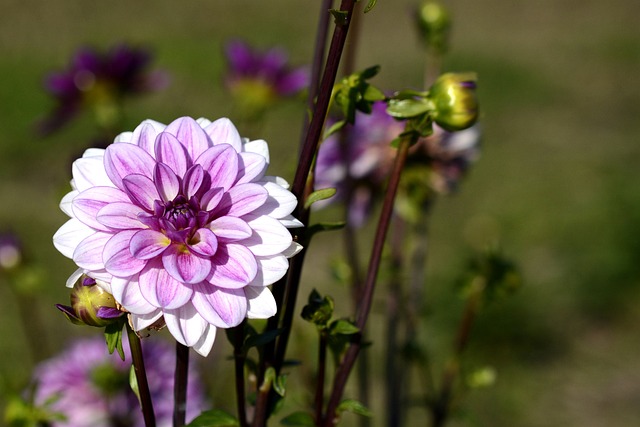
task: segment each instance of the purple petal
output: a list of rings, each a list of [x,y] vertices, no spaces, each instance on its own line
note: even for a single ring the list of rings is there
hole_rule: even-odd
[[[97,214],[102,208],[113,202],[124,202],[128,201],[127,195],[119,189],[111,187],[92,187],[78,194],[72,201],[72,209],[76,218],[90,227],[104,231],[109,231],[109,228],[106,227],[97,220]]]
[[[144,297],[149,303],[158,307],[169,309],[176,309],[186,304],[191,298],[193,291],[191,287],[173,278],[163,267],[162,262],[155,260],[148,263],[146,267],[139,273],[139,279],[140,289]]]
[[[225,242],[229,242],[241,240],[250,237],[252,233],[252,230],[246,222],[240,218],[228,216],[224,216],[218,218],[211,222],[209,226],[217,238]]]
[[[216,252],[218,247],[218,240],[216,235],[209,229],[205,228],[201,228],[196,231],[193,236],[188,242],[189,249],[196,253],[205,257],[209,257],[213,256]]]
[[[106,150],[104,160],[105,170],[110,180],[119,188],[125,190],[122,181],[124,177],[133,174],[137,174],[142,175],[151,179],[156,162],[148,153],[141,148],[135,145],[126,143],[117,143],[109,146]]]
[[[118,233],[109,239],[104,246],[102,257],[106,270],[111,274],[118,277],[128,277],[140,272],[148,262],[146,260],[138,259],[133,256],[130,250],[130,242],[132,238],[139,230],[126,230]]]
[[[154,230],[141,230],[134,234],[130,242],[130,250],[135,258],[147,260],[153,258],[159,255],[171,244],[171,240],[162,233]]]
[[[155,156],[155,142],[158,134],[163,131],[164,126],[157,122],[150,120],[145,120],[134,130],[131,138],[131,142],[137,145],[152,156]]]
[[[191,165],[191,160],[185,148],[176,137],[165,130],[165,132],[160,133],[156,139],[155,148],[155,157],[158,162],[166,163],[178,176],[183,176]]]
[[[236,184],[252,182],[261,178],[265,173],[267,166],[266,159],[261,155],[255,153],[243,152],[239,154],[239,159],[238,172]]]
[[[160,198],[155,183],[149,178],[139,174],[132,174],[124,178],[122,182],[124,189],[131,201],[149,212],[153,212],[154,206],[154,202]]]
[[[293,70],[284,75],[279,78],[276,84],[276,88],[278,93],[284,96],[292,95],[306,88],[309,84],[310,79],[308,70],[304,68]]]
[[[201,208],[207,211],[211,211],[216,208],[222,199],[223,195],[225,194],[222,188],[212,188],[203,195],[201,199]]]
[[[114,277],[111,281],[111,286],[112,294],[116,300],[127,310],[132,313],[138,315],[146,315],[154,312],[158,308],[151,304],[143,297],[137,278],[122,278]]]
[[[196,164],[191,167],[186,173],[184,177],[183,183],[183,187],[184,193],[187,199],[189,199],[196,194],[200,190],[202,185],[204,182],[204,172],[201,166]]]
[[[139,214],[145,212],[140,207],[128,202],[118,202],[108,204],[98,211],[96,218],[103,225],[112,229],[117,229],[121,230],[128,229],[136,229],[143,228],[143,224],[139,221],[138,216]]]
[[[242,148],[242,140],[236,128],[228,118],[221,118],[208,125],[204,130],[206,132],[214,146],[222,144],[227,144],[232,146],[236,152],[241,152]]]
[[[173,121],[173,122],[168,125],[165,131],[175,135],[176,137],[186,149],[186,150],[192,160],[199,156],[211,146],[211,143],[206,133],[195,120],[189,117],[183,117]]]
[[[252,212],[264,204],[268,197],[268,192],[262,185],[251,183],[236,185],[223,195],[223,198],[214,212],[220,215],[225,215],[238,217]]]
[[[121,316],[125,313],[113,307],[109,307],[101,306],[96,313],[97,317],[103,319],[111,319],[116,318]]]
[[[213,265],[211,273],[206,279],[210,283],[219,287],[232,289],[244,287],[255,278],[257,271],[257,263],[254,255],[248,249],[241,245],[232,243],[224,246],[220,246],[211,261]]]
[[[247,311],[247,300],[243,289],[223,289],[210,284],[202,283],[194,285],[193,305],[201,316],[210,323],[217,327],[226,328],[237,326],[245,318]]]
[[[201,257],[190,252],[186,246],[177,244],[173,244],[162,254],[162,261],[165,268],[170,275],[177,280],[187,283],[198,283],[205,279],[210,272],[212,264],[210,259]]]
[[[180,181],[172,169],[164,163],[158,163],[154,171],[154,180],[157,191],[165,202],[172,201],[179,194],[180,188]]]
[[[206,150],[195,162],[201,165],[204,170],[209,174],[211,181],[211,188],[222,187],[226,191],[232,186],[236,179],[238,172],[238,154],[230,145],[216,145]]]
[[[98,270],[105,267],[103,260],[103,250],[106,243],[110,240],[111,236],[110,234],[97,232],[82,240],[76,248],[73,254],[73,260],[79,267],[88,270]]]

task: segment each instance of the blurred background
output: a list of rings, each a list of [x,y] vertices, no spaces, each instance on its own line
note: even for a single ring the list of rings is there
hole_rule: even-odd
[[[453,17],[451,49],[442,66],[447,71],[477,71],[483,133],[482,155],[456,194],[438,199],[430,223],[427,307],[423,337],[428,347],[447,347],[459,318],[461,303],[454,285],[471,254],[495,242],[520,267],[524,286],[513,296],[488,307],[480,314],[466,355],[469,366],[494,368],[497,374],[494,386],[470,391],[462,405],[466,414],[451,424],[463,426],[640,426],[640,261],[640,168],[640,3],[636,0],[542,0],[529,2],[446,0]],[[318,1],[255,0],[96,2],[73,0],[1,0],[0,29],[0,232],[12,232],[22,240],[25,261],[33,267],[21,290],[5,280],[0,288],[0,375],[3,393],[25,387],[34,364],[62,349],[73,337],[95,334],[97,330],[73,326],[52,306],[68,302],[65,280],[75,267],[53,248],[51,237],[66,219],[57,204],[69,188],[71,164],[96,136],[91,114],[83,113],[66,127],[46,138],[35,133],[35,125],[54,105],[41,84],[47,72],[64,69],[77,48],[86,45],[106,49],[119,42],[150,48],[154,55],[153,67],[167,71],[171,82],[162,90],[126,101],[123,130],[132,130],[142,119],[151,118],[166,123],[181,115],[234,118],[222,83],[224,42],[239,37],[262,49],[278,45],[289,51],[292,64],[311,62]],[[382,70],[373,82],[382,89],[421,88],[425,60],[411,19],[416,0],[380,0],[372,12],[362,17],[357,69],[380,63]],[[295,99],[268,113],[262,129],[239,129],[244,136],[268,140],[271,150],[270,172],[292,180],[304,103]],[[327,266],[335,257],[335,236],[327,234],[317,240],[308,257],[300,300],[315,286],[339,300],[346,290],[333,282]],[[231,349],[221,333],[211,356],[200,361],[216,407],[235,411],[228,397]],[[383,293],[379,293],[371,322],[373,370],[379,374],[382,337],[376,336],[384,309]],[[304,358],[313,336],[308,325],[298,323],[292,357]],[[313,365],[291,368],[290,383],[306,382]],[[311,396],[293,392],[288,401],[291,408],[304,408]],[[418,408],[410,413],[415,426],[427,413]],[[337,303],[338,315],[348,316],[348,304]],[[374,414],[379,403],[377,393],[371,405]],[[373,425],[383,425],[381,413]],[[331,209],[320,216],[331,219]],[[347,426],[356,418],[344,418]]]

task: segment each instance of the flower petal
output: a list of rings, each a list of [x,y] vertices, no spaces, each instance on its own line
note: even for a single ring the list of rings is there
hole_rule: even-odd
[[[155,157],[156,161],[161,162],[167,165],[179,176],[183,176],[190,165],[191,160],[185,148],[182,144],[176,137],[165,130],[165,132],[160,133],[156,139],[155,148]]]
[[[228,118],[220,118],[207,126],[204,130],[207,134],[214,145],[227,144],[232,146],[236,152],[240,152],[242,149],[242,140],[236,128]]]
[[[236,179],[238,172],[238,155],[234,148],[228,145],[225,144],[221,145],[216,145],[208,149],[197,158],[196,163],[201,165],[204,171],[208,173],[211,180],[211,188],[221,187],[226,191],[232,186]]]
[[[192,346],[199,342],[208,329],[208,322],[199,314],[190,302],[177,309],[164,309],[164,319],[169,330],[177,341],[186,346]]]
[[[145,268],[139,273],[139,283],[141,292],[145,299],[152,305],[166,309],[176,309],[186,304],[191,298],[193,291],[191,287],[173,278],[163,267],[162,263],[158,260],[154,260],[149,262]]]
[[[114,277],[111,283],[112,294],[116,301],[122,305],[127,310],[133,314],[142,315],[153,313],[157,310],[157,307],[149,303],[144,297],[141,291],[138,281],[133,278],[122,278]]]
[[[82,222],[92,228],[103,231],[109,231],[109,228],[104,225],[97,220],[97,215],[100,210],[107,205],[113,202],[129,202],[129,197],[122,191],[113,187],[103,187],[99,186],[90,188],[79,193],[72,201],[72,210],[75,217]]]
[[[53,236],[53,241],[55,248],[68,258],[73,258],[73,254],[79,244],[86,238],[95,233],[95,231],[76,219],[72,218],[62,225]]]
[[[124,177],[133,174],[137,174],[145,176],[151,179],[155,165],[155,161],[151,155],[136,145],[124,143],[117,143],[109,146],[106,150],[104,160],[104,167],[109,178],[119,189],[125,190],[122,181]]]
[[[197,353],[204,357],[208,355],[212,347],[215,340],[217,329],[215,326],[209,324],[206,329],[199,341],[192,347]]]
[[[258,154],[265,159],[267,164],[270,163],[270,159],[268,145],[266,141],[262,140],[256,140],[252,141],[248,141],[243,144],[243,151]]]
[[[255,278],[257,273],[257,263],[253,254],[247,248],[242,245],[231,243],[218,248],[216,255],[210,260],[213,266],[210,274],[205,280],[216,286],[223,288],[240,288],[245,286]]]
[[[73,190],[65,195],[62,199],[59,206],[62,211],[70,217],[73,217],[72,204],[73,199],[79,194],[79,191],[75,190]]]
[[[103,260],[103,250],[107,242],[111,239],[112,235],[107,233],[97,232],[82,240],[75,249],[73,256],[74,262],[80,267],[87,270],[97,270],[105,267]]]
[[[124,188],[131,201],[149,212],[153,212],[154,206],[154,202],[160,198],[158,191],[153,181],[146,176],[138,174],[132,174],[125,177],[122,182]]]
[[[216,219],[209,224],[210,229],[214,232],[217,238],[225,242],[231,242],[241,240],[250,237],[253,231],[245,221],[239,218],[230,216],[223,216]]]
[[[130,251],[135,258],[146,260],[153,258],[159,255],[171,244],[171,240],[162,233],[151,229],[137,231],[132,237],[130,243]]]
[[[204,258],[190,252],[185,245],[173,244],[166,249],[162,255],[162,261],[164,266],[167,271],[174,279],[187,283],[197,283],[205,279],[210,272],[213,264],[209,258]]]
[[[258,272],[255,278],[249,285],[252,286],[267,286],[272,284],[284,277],[289,267],[288,259],[283,255],[276,255],[268,257],[255,257],[258,264]]]
[[[248,286],[244,288],[247,299],[248,305],[247,317],[250,319],[266,319],[271,317],[277,313],[277,304],[269,288],[263,287],[258,287]]]
[[[165,129],[165,125],[161,123],[151,120],[146,120],[136,127],[131,136],[130,142],[137,145],[152,156],[155,156],[155,142],[158,134]]]
[[[180,188],[180,181],[172,169],[164,163],[158,163],[155,168],[154,173],[154,180],[157,191],[164,201],[167,202],[172,201],[179,194]]]
[[[263,207],[260,208],[260,213],[268,214],[270,216],[277,219],[285,217],[293,212],[297,204],[297,199],[291,192],[279,185],[273,182],[266,182],[261,183],[268,192],[269,196]]]
[[[111,274],[118,277],[128,277],[140,272],[148,262],[142,259],[138,259],[133,256],[130,249],[130,244],[132,237],[140,230],[126,230],[119,232],[111,237],[104,246],[102,256],[106,270]]]
[[[236,326],[241,323],[246,316],[247,310],[247,301],[243,289],[223,289],[213,285],[204,283],[194,285],[193,305],[197,309],[199,314],[208,322],[217,327],[224,328],[228,328]]]
[[[207,135],[200,125],[195,120],[190,117],[182,117],[171,122],[164,131],[175,136],[185,148],[191,159],[195,159],[212,145]]]
[[[267,168],[267,161],[262,155],[255,153],[243,152],[239,154],[238,174],[236,180],[236,184],[250,182],[258,180],[263,176]]]
[[[101,154],[98,158],[94,156],[81,158],[74,161],[72,167],[72,175],[76,189],[82,191],[95,186],[113,186],[113,184],[106,173],[103,159],[104,155],[104,150],[100,150]]]
[[[204,177],[204,171],[201,166],[196,164],[191,167],[186,173],[183,179],[183,192],[187,199],[189,199],[200,191],[203,184],[205,182]]]
[[[193,236],[188,242],[189,249],[200,255],[205,257],[209,257],[213,256],[216,252],[218,247],[218,241],[217,237],[210,229],[206,228],[203,228],[196,230]]]
[[[139,229],[144,227],[142,222],[139,221],[138,216],[139,214],[144,213],[144,210],[138,206],[128,202],[117,202],[108,204],[98,211],[96,218],[101,224],[109,228],[118,230],[131,229]]]
[[[139,331],[146,328],[150,327],[152,325],[162,317],[163,313],[161,309],[157,309],[149,314],[137,314],[131,313],[130,319],[132,327],[135,331]]]
[[[264,187],[258,184],[250,183],[236,185],[223,195],[222,199],[214,211],[218,216],[223,215],[239,217],[252,212],[264,205],[268,197],[268,192]]]
[[[243,217],[247,222],[254,232],[252,236],[242,242],[256,255],[259,256],[269,256],[279,254],[288,249],[292,242],[292,237],[290,233],[278,220],[265,216],[256,216],[251,214]]]

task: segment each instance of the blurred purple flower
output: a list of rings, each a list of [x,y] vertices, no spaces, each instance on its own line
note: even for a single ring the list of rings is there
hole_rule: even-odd
[[[308,86],[309,82],[308,70],[304,67],[296,68],[289,67],[288,56],[284,50],[277,48],[273,48],[262,52],[254,49],[245,42],[238,40],[232,40],[226,44],[225,51],[228,67],[225,77],[225,82],[230,91],[238,100],[240,104],[258,109],[263,108],[279,98],[293,96]]]
[[[5,271],[9,271],[19,266],[23,259],[23,253],[22,244],[17,235],[8,232],[0,234],[0,272]]]
[[[317,158],[315,184],[316,189],[333,187],[337,189],[336,195],[323,204],[345,201],[350,192],[348,220],[357,227],[363,225],[371,210],[376,197],[381,194],[386,179],[391,170],[396,150],[389,145],[404,129],[404,124],[394,119],[386,113],[386,104],[382,102],[375,102],[370,115],[357,113],[355,125],[347,125],[345,129],[347,133],[343,148],[339,134],[334,134],[321,143]],[[412,147],[406,166],[426,167],[425,174],[429,174],[429,186],[434,192],[446,194],[453,191],[472,161],[477,158],[480,133],[477,125],[464,131],[448,132],[434,125],[434,134],[427,138],[422,139]],[[324,206],[321,201],[317,206]]]
[[[56,427],[133,427],[144,425],[138,401],[129,384],[129,374],[131,363],[128,345],[124,345],[125,361],[121,360],[117,354],[109,354],[103,338],[79,339],[62,353],[39,364],[34,371],[34,380],[36,387],[34,402],[35,406],[46,407],[49,413],[60,413],[67,418],[63,421],[54,421],[49,425]],[[172,426],[175,355],[172,346],[164,342],[146,340],[142,343],[146,371],[158,427],[167,427]],[[187,394],[187,421],[191,420],[204,409],[205,399],[194,365],[190,363]]]
[[[212,347],[217,329],[237,326],[246,317],[263,319],[273,316],[278,308],[268,287],[285,275],[289,265],[287,258],[294,255],[300,248],[287,229],[303,225],[290,215],[298,202],[282,178],[264,175],[270,159],[266,141],[242,139],[232,122],[225,118],[214,121],[182,117],[167,125],[150,120],[143,121],[134,131],[121,134],[106,150],[90,149],[73,164],[72,191],[63,198],[60,208],[71,217],[54,236],[54,244],[62,254],[74,260],[79,268],[67,283],[72,285],[82,273],[91,277],[131,314],[131,323],[135,330],[147,328],[159,320],[163,321],[176,340],[206,357]]]
[[[38,123],[38,129],[44,136],[59,129],[80,113],[83,108],[90,104],[117,104],[126,96],[145,93],[161,89],[169,82],[166,72],[149,70],[152,59],[151,53],[145,49],[131,47],[125,44],[120,44],[103,53],[88,47],[81,48],[75,54],[66,70],[51,73],[45,78],[44,85],[46,90],[54,99],[56,104],[50,114]]]

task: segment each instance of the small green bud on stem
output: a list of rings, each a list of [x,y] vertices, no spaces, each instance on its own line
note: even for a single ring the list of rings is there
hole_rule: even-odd
[[[476,73],[446,73],[440,76],[432,86],[429,91],[429,97],[435,106],[434,119],[437,124],[446,130],[451,131],[459,131],[470,127],[477,121],[478,115],[478,102],[476,94],[477,80]]]
[[[113,296],[97,285],[95,280],[86,276],[82,276],[76,283],[73,288],[70,296],[71,306],[66,306],[59,304],[55,305],[72,323],[80,325],[86,325],[98,327],[104,327],[118,320],[124,313],[118,309],[116,302]]]

